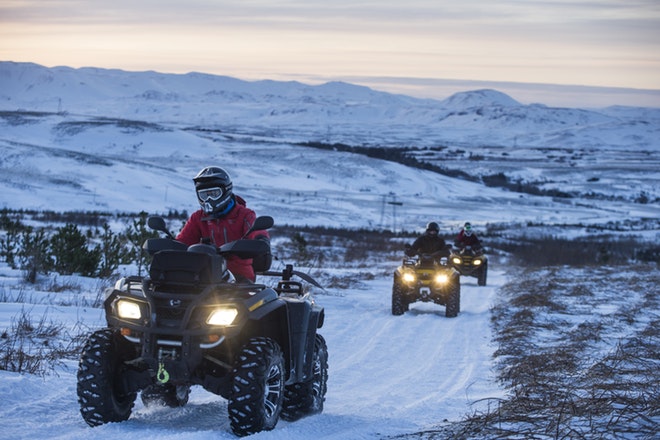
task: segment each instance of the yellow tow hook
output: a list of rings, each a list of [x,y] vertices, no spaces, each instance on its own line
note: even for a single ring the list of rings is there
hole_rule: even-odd
[[[164,363],[160,362],[159,363],[158,369],[156,377],[159,383],[164,384],[168,382],[169,380],[169,374],[164,367]]]

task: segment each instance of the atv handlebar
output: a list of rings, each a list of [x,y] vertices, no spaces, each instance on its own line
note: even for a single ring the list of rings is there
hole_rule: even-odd
[[[457,252],[461,254],[462,254],[466,252],[470,253],[474,255],[477,255],[485,253],[485,250],[483,246],[455,246],[452,250],[453,252]]]
[[[309,275],[302,272],[297,271],[293,269],[293,265],[287,264],[283,270],[278,272],[276,271],[270,271],[260,272],[259,275],[272,276],[276,276],[280,277],[284,281],[289,281],[293,275],[295,275],[315,286],[324,289],[321,285]]]

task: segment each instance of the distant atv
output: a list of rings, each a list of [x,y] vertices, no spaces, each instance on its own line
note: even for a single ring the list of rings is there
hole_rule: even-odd
[[[466,276],[476,277],[479,286],[485,286],[487,281],[488,263],[488,259],[484,252],[483,248],[474,249],[470,246],[460,249],[456,248],[452,250],[450,257],[450,263],[461,275]]]
[[[139,390],[145,406],[157,404],[175,407],[187,404],[190,386],[197,385],[228,400],[228,413],[232,430],[238,437],[273,429],[280,418],[292,421],[304,416],[322,411],[327,387],[328,353],[324,338],[316,331],[323,326],[324,312],[303,289],[302,283],[290,280],[293,275],[318,286],[311,277],[293,270],[289,264],[283,272],[261,272],[262,275],[282,277],[274,289],[261,284],[238,284],[226,265],[225,256],[236,255],[242,258],[253,258],[268,251],[268,244],[259,240],[240,240],[218,247],[201,243],[188,247],[172,238],[162,218],[152,217],[147,221],[151,228],[166,233],[169,238],[148,239],[143,246],[153,257],[148,277],[129,276],[118,281],[104,302],[107,327],[91,334],[86,341],[79,363],[77,391],[82,417],[91,426],[128,420]],[[274,223],[271,217],[259,217],[252,230],[268,229]]]
[[[408,311],[410,304],[418,301],[435,303],[446,306],[445,317],[456,317],[460,311],[460,276],[453,268],[446,263],[446,258],[442,258],[439,262],[436,254],[422,254],[415,257],[405,257],[401,265],[395,270],[392,293],[392,314],[396,316],[401,315]]]

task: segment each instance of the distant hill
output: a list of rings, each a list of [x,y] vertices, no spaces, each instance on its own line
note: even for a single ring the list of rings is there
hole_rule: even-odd
[[[418,132],[414,142],[417,146],[431,146],[440,144],[477,145],[521,145],[549,147],[609,147],[645,149],[660,148],[660,109],[634,108],[611,108],[598,111],[548,107],[540,104],[522,105],[507,95],[495,90],[477,90],[458,93],[443,100],[420,99],[377,91],[366,87],[337,82],[313,86],[297,82],[259,81],[250,82],[228,77],[198,73],[180,74],[163,74],[151,71],[137,72],[92,68],[46,67],[29,63],[0,62],[0,109],[61,112],[219,128],[260,128],[264,133],[282,136],[293,135],[301,140],[387,145],[409,145],[411,128]]]

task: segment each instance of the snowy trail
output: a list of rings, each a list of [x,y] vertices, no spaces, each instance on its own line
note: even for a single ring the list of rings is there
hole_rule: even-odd
[[[496,287],[476,287],[476,279],[462,278],[462,311],[457,319],[444,318],[444,307],[423,303],[415,303],[409,312],[400,317],[391,316],[390,307],[391,279],[370,282],[368,291],[350,292],[338,302],[335,312],[342,315],[333,322],[330,314],[326,326],[329,346],[347,347],[331,355],[331,372],[326,412],[348,416],[359,415],[364,418],[364,433],[403,432],[427,426],[446,418],[452,419],[469,411],[469,402],[492,394],[490,380],[490,321],[488,309]]]
[[[490,270],[488,287],[478,287],[474,278],[462,278],[461,312],[457,318],[444,318],[444,307],[425,303],[414,303],[404,316],[391,316],[391,277],[365,282],[361,290],[331,291],[329,295],[319,295],[316,300],[326,308],[326,322],[321,332],[328,342],[330,359],[328,392],[324,413],[292,423],[280,421],[273,431],[256,434],[249,438],[278,440],[339,439],[375,439],[430,428],[446,419],[457,419],[473,410],[472,404],[481,398],[502,396],[491,371],[492,352],[489,307],[504,278],[501,272]],[[80,418],[75,389],[75,363],[71,362],[66,370],[45,379],[0,372],[0,418],[3,426],[0,439],[25,439],[44,438],[69,440],[94,438],[98,440],[127,438],[154,439],[236,439],[230,431],[225,400],[198,387],[193,388],[189,404],[183,408],[145,409],[138,397],[133,415],[127,422],[90,428]],[[58,307],[58,319],[74,321],[80,309]]]

